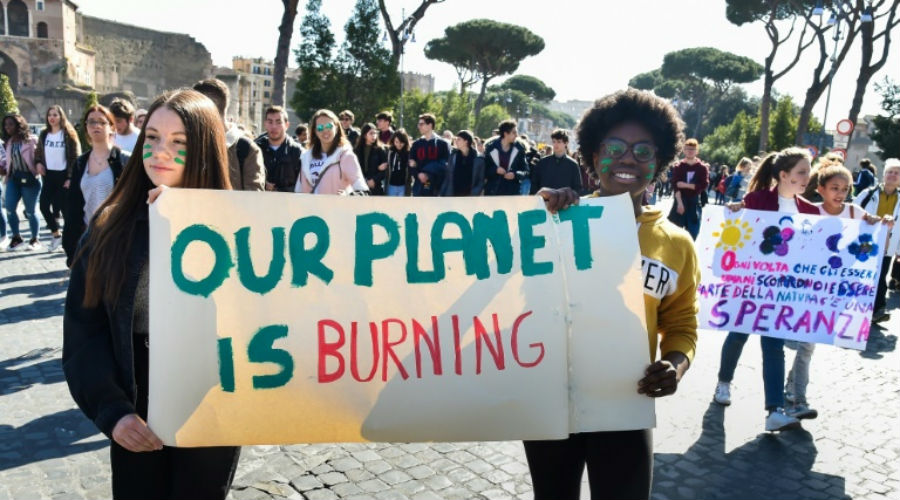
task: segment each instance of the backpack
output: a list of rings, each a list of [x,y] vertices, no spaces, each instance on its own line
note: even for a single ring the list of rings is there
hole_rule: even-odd
[[[721,178],[716,188],[716,191],[724,195],[726,191],[727,186],[731,176],[721,175]]]
[[[244,167],[243,165],[250,152],[250,140],[245,137],[239,137],[237,141],[236,150],[238,160],[239,168],[241,175],[241,179],[243,179],[243,171]]]
[[[866,205],[870,202],[875,193],[875,192],[879,190],[879,186],[877,184],[867,189],[868,193],[866,195],[861,201],[860,206],[865,209]]]

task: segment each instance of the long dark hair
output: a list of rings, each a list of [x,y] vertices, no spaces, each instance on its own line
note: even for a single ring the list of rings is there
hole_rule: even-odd
[[[13,140],[14,141],[22,141],[27,140],[30,135],[30,131],[27,122],[21,114],[13,113],[14,114],[9,114],[4,117],[2,123],[2,139],[5,141]],[[9,134],[6,129],[7,120],[12,120],[16,123],[16,128],[12,134]]]
[[[86,246],[91,248],[87,263],[84,307],[94,307],[102,301],[111,304],[116,303],[127,274],[127,260],[136,227],[135,221],[140,213],[147,209],[146,200],[147,192],[154,187],[144,168],[142,154],[133,154],[109,197],[98,209],[91,223]],[[188,89],[180,89],[160,95],[150,107],[147,116],[148,122],[157,109],[164,107],[178,114],[184,126],[187,142],[182,188],[231,189],[228,173],[227,152],[223,122],[213,102],[198,92]],[[145,134],[142,128],[133,151],[139,152],[143,150]],[[73,266],[83,257],[84,249],[75,256]]]
[[[347,141],[345,133],[336,115],[331,111],[327,109],[319,109],[312,117],[310,121],[310,126],[312,129],[312,133],[310,133],[310,142],[313,158],[321,158],[323,153],[322,148],[322,144],[318,137],[315,129],[317,126],[316,122],[319,117],[326,116],[333,122],[335,136],[328,151],[324,154],[330,155],[340,147],[346,145]]]
[[[752,192],[770,189],[779,182],[781,172],[788,172],[793,169],[796,164],[802,160],[810,161],[811,157],[806,149],[795,147],[790,147],[776,153],[770,153],[763,161],[750,181],[748,188],[748,192]]]
[[[363,152],[366,145],[366,137],[369,132],[373,130],[377,130],[376,126],[373,123],[367,122],[362,127],[354,149],[354,151],[358,158],[362,158],[361,154]],[[380,141],[376,133],[376,138],[375,142],[372,146],[373,148],[380,146]]]
[[[60,130],[64,131],[64,135],[74,142],[77,141],[77,132],[70,122],[68,121],[67,116],[60,105],[51,105],[45,114],[45,126],[44,133],[52,133],[52,128],[49,122],[49,112],[52,110],[56,110],[59,116],[59,124]]]
[[[391,138],[390,143],[390,149],[394,151],[401,152],[409,152],[410,146],[410,139],[408,134],[404,128],[398,128],[394,133]],[[399,139],[403,145],[403,147],[401,150],[397,150],[394,144],[395,139]]]

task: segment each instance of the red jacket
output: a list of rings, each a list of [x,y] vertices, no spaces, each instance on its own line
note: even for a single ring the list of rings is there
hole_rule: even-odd
[[[744,208],[768,211],[778,211],[779,207],[779,202],[777,188],[773,188],[768,190],[760,190],[748,193],[743,197]],[[820,215],[819,208],[802,197],[798,195],[794,197],[799,213],[815,215]]]

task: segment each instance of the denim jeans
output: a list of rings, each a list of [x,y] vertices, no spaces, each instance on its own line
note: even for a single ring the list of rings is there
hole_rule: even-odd
[[[759,336],[761,341],[763,368],[763,378],[766,409],[773,409],[777,407],[784,407],[783,383],[785,379],[784,347],[784,340],[779,338]],[[749,335],[730,331],[723,344],[718,379],[723,382],[731,382],[740,356]]]
[[[387,187],[387,196],[397,196],[401,197],[405,195],[406,186],[402,185],[396,186],[388,184]]]
[[[7,229],[6,216],[4,210],[0,209],[0,239],[6,237],[7,233]],[[3,192],[2,188],[4,183],[0,182],[0,200],[3,200]]]
[[[32,238],[38,238],[39,224],[36,214],[37,204],[41,189],[40,178],[37,186],[22,186],[9,180],[6,184],[7,190],[5,204],[10,230],[13,236],[19,236],[19,220],[16,210],[20,199],[23,200],[25,216],[29,223]]]
[[[809,369],[811,358],[815,348],[815,343],[800,342],[796,342],[796,348],[797,352],[791,369],[788,374],[787,381],[785,387],[785,392],[791,392],[794,396],[794,404],[808,404],[806,396],[806,391],[809,381]]]

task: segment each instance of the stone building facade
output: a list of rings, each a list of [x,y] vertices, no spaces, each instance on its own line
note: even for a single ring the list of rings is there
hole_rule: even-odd
[[[187,35],[155,31],[82,15],[78,10],[78,5],[69,0],[0,0],[0,73],[7,75],[23,116],[31,123],[43,123],[43,113],[51,104],[60,104],[77,123],[87,94],[93,90],[100,94],[129,91],[136,96],[136,106],[143,106],[163,90],[191,84],[209,75],[212,67],[211,55],[202,45]]]
[[[215,68],[215,77],[224,82],[229,87],[230,99],[226,114],[226,119],[243,125],[252,135],[263,133],[264,113],[272,102],[274,63],[263,58],[233,57],[232,68]],[[290,103],[298,77],[298,70],[288,68],[285,77],[286,84],[285,95],[285,102]],[[295,126],[301,122],[291,107],[287,106],[288,119],[291,125]]]

